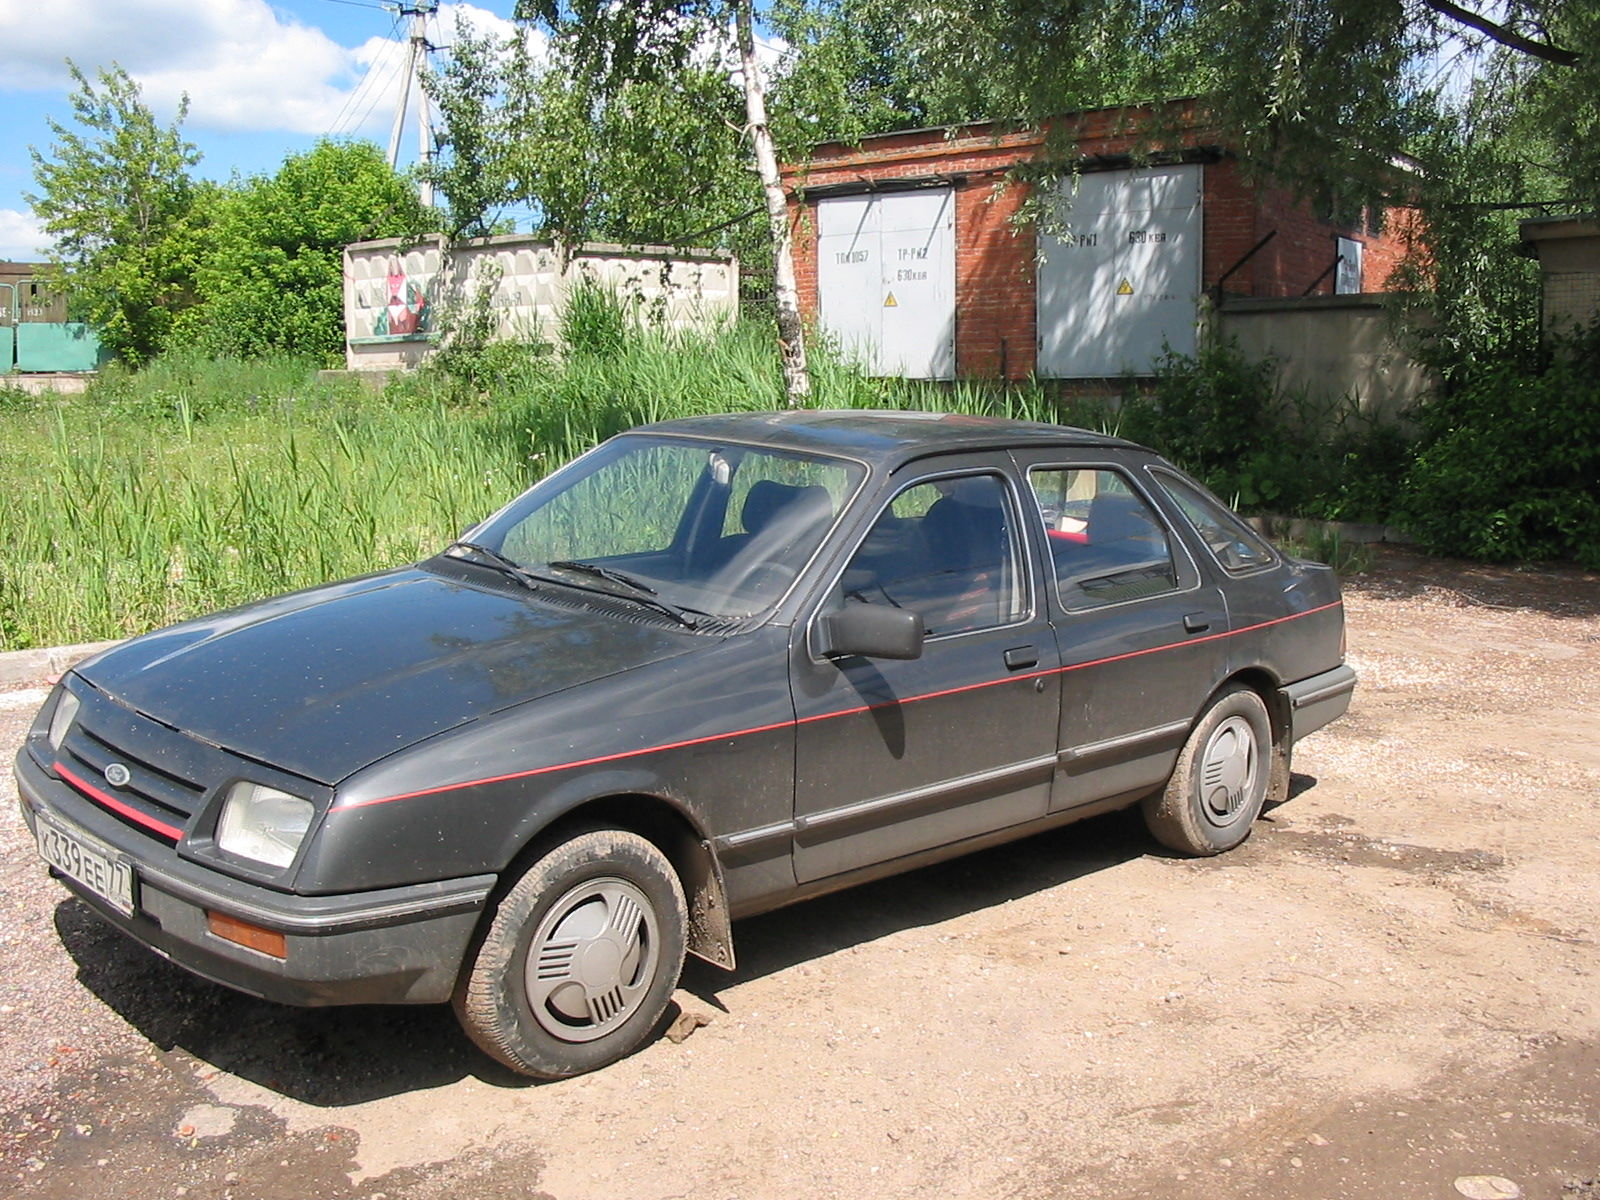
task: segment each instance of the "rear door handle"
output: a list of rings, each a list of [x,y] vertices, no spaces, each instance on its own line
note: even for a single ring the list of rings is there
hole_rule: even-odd
[[[1039,660],[1038,652],[1035,646],[1027,645],[1006,650],[1004,654],[1005,665],[1011,670],[1017,670],[1035,666]]]
[[[1210,626],[1210,620],[1206,613],[1198,612],[1183,615],[1183,624],[1185,631],[1189,633],[1198,633],[1208,630]]]

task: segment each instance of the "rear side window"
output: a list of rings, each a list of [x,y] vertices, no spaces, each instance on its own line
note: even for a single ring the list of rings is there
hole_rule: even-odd
[[[1188,519],[1221,565],[1231,572],[1241,572],[1271,564],[1275,556],[1269,545],[1239,518],[1214,498],[1175,476],[1158,471],[1152,473]]]
[[[1159,517],[1119,471],[1099,468],[1037,468],[1028,475],[1046,527],[1046,539],[1063,607],[1073,612],[1176,591],[1178,579],[1167,531]]]

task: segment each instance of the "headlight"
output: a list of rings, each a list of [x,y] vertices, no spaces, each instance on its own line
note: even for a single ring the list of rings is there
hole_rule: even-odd
[[[48,730],[48,742],[53,752],[58,752],[79,711],[80,702],[74,694],[62,687]]]
[[[241,782],[230,788],[217,828],[216,845],[229,853],[277,867],[286,867],[292,862],[310,824],[314,811],[312,802],[260,784]]]

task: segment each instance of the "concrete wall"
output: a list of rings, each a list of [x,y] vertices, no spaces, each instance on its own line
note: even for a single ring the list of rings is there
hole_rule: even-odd
[[[1310,297],[1302,299],[1231,299],[1211,316],[1223,334],[1236,339],[1245,354],[1254,361],[1273,355],[1279,362],[1278,382],[1285,391],[1302,391],[1316,398],[1354,397],[1362,413],[1397,417],[1429,391],[1434,379],[1396,341],[1382,295],[1351,295]]]
[[[554,338],[569,288],[582,277],[618,290],[652,323],[669,328],[684,328],[729,319],[737,306],[738,266],[733,256],[711,251],[587,244],[564,255],[556,245],[513,234],[446,245],[441,238],[415,243],[392,239],[353,244],[344,253],[344,306],[348,368],[356,370],[385,370],[415,366],[427,357],[481,293],[488,296],[497,323],[496,339],[546,343]]]
[[[1543,327],[1549,332],[1569,331],[1600,319],[1600,222],[1592,217],[1533,218],[1520,224],[1525,248],[1539,260],[1543,279],[1542,308]]]

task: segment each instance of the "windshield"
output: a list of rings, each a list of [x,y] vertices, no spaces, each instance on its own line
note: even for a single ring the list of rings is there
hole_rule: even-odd
[[[865,473],[863,467],[847,461],[733,445],[629,435],[610,441],[524,495],[469,536],[471,542],[494,551],[536,575],[624,596],[641,594],[686,611],[721,618],[745,618],[767,610],[780,599],[808,561]]]

